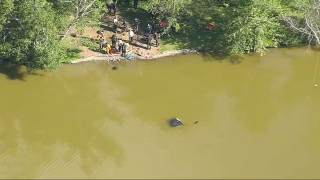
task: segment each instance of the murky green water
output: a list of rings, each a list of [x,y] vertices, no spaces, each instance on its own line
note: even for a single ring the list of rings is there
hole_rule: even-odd
[[[219,60],[198,55],[185,55],[161,60],[143,61],[117,64],[120,70],[109,70],[112,65],[105,62],[70,65],[65,65],[55,73],[42,76],[19,76],[0,74],[0,178],[320,178],[320,88],[313,86],[314,81],[320,85],[320,75],[315,78],[316,61],[320,58],[319,52],[308,52],[303,48],[274,49],[266,57],[245,56],[240,64],[232,64],[226,60]],[[175,128],[168,127],[167,119],[174,116],[180,118],[186,125]],[[199,120],[198,124],[192,123]]]

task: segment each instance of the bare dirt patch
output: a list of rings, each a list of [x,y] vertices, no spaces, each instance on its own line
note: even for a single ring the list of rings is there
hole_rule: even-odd
[[[101,23],[100,27],[86,27],[83,32],[82,36],[86,36],[91,38],[92,39],[96,39],[97,35],[98,35],[97,32],[100,28],[104,30],[104,36],[105,42],[107,42],[111,44],[111,37],[115,34],[116,34],[114,29],[113,26],[113,21],[115,17],[115,16],[109,14],[104,16]],[[155,47],[155,42],[153,42],[153,45],[150,51],[146,49],[147,45],[146,42],[142,40],[143,35],[139,34],[135,34],[133,38],[133,42],[130,44],[128,53],[135,54],[146,57],[150,57],[155,56],[160,54],[160,45],[159,47]],[[118,19],[119,25],[117,34],[118,38],[122,38],[123,41],[128,42],[129,42],[129,33],[127,32],[123,32],[123,30],[122,24],[124,20],[124,18],[119,15],[119,11],[116,15]],[[103,53],[90,50],[88,47],[82,46],[81,45],[81,49],[84,51],[79,54],[84,58],[102,55]],[[75,30],[71,30],[71,33],[75,33]],[[131,22],[128,22],[128,23],[130,27]],[[98,42],[97,44],[97,48],[99,46]],[[76,37],[70,37],[73,38],[78,38]],[[143,27],[140,28],[143,29]]]

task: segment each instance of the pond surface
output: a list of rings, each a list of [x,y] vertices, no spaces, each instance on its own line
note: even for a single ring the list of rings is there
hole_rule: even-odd
[[[320,178],[320,87],[314,87],[315,82],[320,85],[320,73],[317,77],[315,70],[320,56],[319,52],[309,52],[304,48],[291,48],[289,49],[273,49],[264,57],[247,55],[239,63],[207,56],[195,55],[185,55],[159,60],[112,63],[105,62],[65,65],[56,72],[49,74],[15,78],[13,75],[0,74],[0,178],[170,178]],[[167,120],[172,117],[178,117],[185,125],[173,128],[168,125]],[[118,70],[111,69],[116,63]]]

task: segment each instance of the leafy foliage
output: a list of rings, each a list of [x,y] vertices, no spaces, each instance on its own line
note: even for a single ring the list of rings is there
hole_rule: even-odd
[[[279,19],[278,14],[281,13],[281,6],[279,2],[275,1],[253,0],[248,0],[247,2],[242,1],[243,4],[238,4],[234,6],[229,10],[231,18],[227,22],[224,28],[225,32],[223,37],[226,41],[226,51],[232,55],[245,53],[243,52],[247,51],[254,51],[263,54],[267,47],[277,47],[279,43],[279,40],[283,31],[280,31],[284,28]]]
[[[77,46],[74,47],[71,47],[66,49],[66,56],[63,61],[64,63],[68,63],[74,60],[82,58],[81,57],[79,53],[83,51]]]
[[[62,44],[60,34],[63,33],[62,37],[66,36],[72,26],[83,27],[94,24],[99,21],[103,13],[103,6],[102,1],[94,0],[72,0],[68,1],[60,0],[53,1],[41,0],[34,1],[34,0],[17,1],[11,0],[2,0],[0,3],[1,12],[0,13],[0,59],[14,65],[25,65],[30,72],[38,70],[55,70],[61,63],[65,61],[64,59],[70,55],[69,50]],[[71,14],[75,18],[69,18]]]
[[[2,24],[3,28],[0,34],[1,39],[0,42],[0,55],[1,59],[8,61],[13,64],[18,65],[26,65],[31,71],[37,69],[45,70],[46,69],[55,69],[60,62],[63,54],[63,49],[59,42],[60,40],[57,35],[59,31],[56,26],[56,24],[60,24],[59,16],[50,8],[50,4],[44,0],[34,1],[28,0],[23,2],[19,1],[14,2],[14,6],[8,14],[10,16],[6,19],[6,23]]]
[[[165,0],[161,1],[155,0],[148,0],[150,1],[146,1],[142,2],[142,7],[145,9],[155,17],[158,19],[156,20],[161,20],[166,21],[167,25],[165,30],[167,31],[171,29],[171,27],[174,27],[177,31],[179,28],[179,23],[178,21],[179,17],[186,15],[189,13],[189,9],[187,8],[192,2],[192,0]]]
[[[307,0],[193,0],[146,0],[139,1],[139,5],[155,19],[165,21],[165,32],[176,31],[176,38],[172,37],[175,41],[181,40],[180,44],[189,42],[192,48],[220,49],[230,55],[237,55],[253,51],[263,55],[268,47],[277,47],[283,45],[293,45],[305,42],[312,44],[320,44],[320,30],[318,24],[320,20],[320,1]],[[80,34],[85,27],[98,25],[106,11],[105,0],[26,0],[22,1],[10,0],[0,0],[0,59],[14,65],[25,65],[30,72],[38,70],[54,70],[62,63],[78,57],[79,50],[70,49],[61,42],[69,33],[71,28],[76,28]],[[80,39],[80,44],[88,47],[93,50],[97,50],[97,43],[86,37]],[[211,32],[203,29],[211,22],[218,22]],[[193,42],[198,40],[202,45]]]
[[[319,25],[320,19],[320,1],[310,0],[295,0],[291,1],[286,1],[282,2],[287,6],[287,11],[281,16],[284,21],[291,29],[293,31],[299,32],[305,40],[309,42],[309,44],[320,44],[320,29],[318,23]]]
[[[81,45],[84,46],[88,47],[91,51],[92,50],[96,51],[98,48],[97,42],[95,40],[88,37],[81,37],[80,42]]]

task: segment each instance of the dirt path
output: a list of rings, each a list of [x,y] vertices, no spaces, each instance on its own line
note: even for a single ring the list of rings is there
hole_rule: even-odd
[[[113,21],[115,17],[114,15],[108,14],[103,19],[100,27],[86,27],[84,30],[83,35],[94,39],[98,36],[97,32],[100,28],[104,30],[104,36],[105,42],[109,42],[111,45],[111,38],[115,33],[113,26]],[[155,47],[154,42],[153,43],[151,50],[147,50],[146,47],[146,42],[142,40],[142,36],[140,35],[135,34],[133,38],[133,42],[130,45],[128,49],[128,53],[139,55],[139,56],[150,57],[156,56],[160,54],[160,47]],[[80,48],[84,51],[79,54],[84,58],[86,58],[94,56],[106,56],[102,54],[103,53],[93,51],[88,48],[84,46]],[[123,32],[121,33],[117,33],[118,38],[122,38],[123,41],[128,42],[129,40],[129,33],[127,32]],[[122,30],[123,28],[122,27],[123,17],[120,16],[120,13],[118,9],[117,16],[119,24],[120,25],[118,29]],[[129,27],[130,29],[131,27],[132,23],[128,21]],[[99,46],[97,43],[97,47]]]

